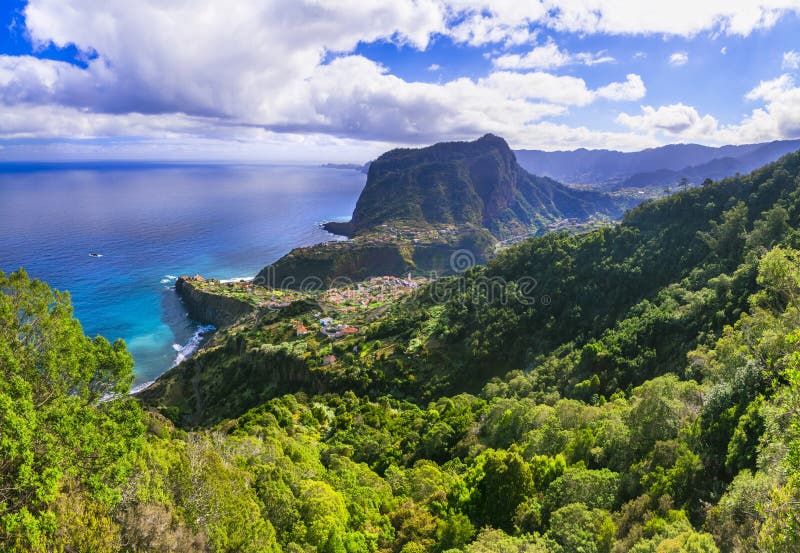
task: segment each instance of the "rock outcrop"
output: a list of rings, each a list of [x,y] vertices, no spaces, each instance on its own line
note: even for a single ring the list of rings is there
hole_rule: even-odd
[[[223,328],[232,324],[241,317],[256,310],[252,304],[238,299],[218,294],[209,293],[202,290],[201,286],[204,281],[202,277],[181,276],[176,280],[175,289],[182,300],[191,319],[203,324],[210,324],[219,328]]]

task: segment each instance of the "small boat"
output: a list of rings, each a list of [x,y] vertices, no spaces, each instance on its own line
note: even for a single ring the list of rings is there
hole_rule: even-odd
[[[92,252],[93,253],[89,253],[89,256],[98,258],[104,256],[100,253]]]

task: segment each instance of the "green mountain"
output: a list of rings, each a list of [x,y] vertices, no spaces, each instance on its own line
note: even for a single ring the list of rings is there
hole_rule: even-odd
[[[370,164],[366,185],[359,198],[350,222],[331,222],[324,225],[330,232],[351,237],[351,241],[296,249],[263,271],[256,280],[268,286],[300,288],[303,282],[329,285],[332,280],[344,278],[358,280],[372,276],[454,272],[450,255],[460,250],[469,250],[473,262],[483,263],[494,255],[498,241],[540,234],[551,228],[581,225],[618,218],[631,201],[595,192],[570,189],[550,179],[533,176],[520,167],[514,154],[502,138],[488,134],[473,142],[440,143],[426,148],[391,150]]]
[[[181,280],[197,312],[224,318],[226,324],[198,354],[170,371],[134,399],[128,396],[133,364],[122,343],[84,337],[67,298],[22,273],[0,276],[0,549],[11,551],[237,551],[371,553],[532,551],[546,553],[700,552],[704,553],[795,552],[800,548],[800,229],[800,152],[756,171],[637,206],[617,225],[579,234],[561,232],[526,240],[460,275],[436,279],[378,278],[324,291],[281,290],[195,278]]]
[[[529,232],[533,228],[544,228],[547,223],[564,218],[584,220],[596,215],[619,217],[623,209],[614,199],[602,194],[570,189],[550,179],[532,175],[520,167],[513,152],[502,138],[488,134],[473,142],[440,143],[421,149],[399,149],[383,154],[370,165],[367,183],[357,202],[351,221],[345,224],[332,224],[328,227],[354,237],[373,230],[381,225],[402,222],[412,223],[417,226],[434,225],[472,225],[486,228],[499,239]]]

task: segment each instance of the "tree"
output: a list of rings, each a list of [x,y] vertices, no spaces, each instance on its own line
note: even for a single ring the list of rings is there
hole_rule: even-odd
[[[518,506],[535,492],[532,469],[515,450],[497,450],[488,449],[475,459],[475,463],[466,479],[471,489],[470,506],[475,518],[480,525],[489,525],[509,531],[513,530],[513,520]]]
[[[545,536],[560,544],[564,553],[610,553],[616,528],[608,512],[601,509],[590,509],[580,503],[574,503],[565,506],[552,513],[550,521],[550,528]]]
[[[580,466],[575,466],[566,470],[563,475],[557,478],[548,486],[545,498],[545,507],[550,510],[554,510],[571,503],[581,503],[591,508],[602,508],[610,511],[615,504],[620,485],[620,475],[607,469],[595,470],[588,470]]]
[[[717,257],[727,266],[732,266],[741,256],[747,235],[748,209],[745,203],[741,201],[722,214],[721,221],[712,221],[710,232],[700,234],[702,238]]]
[[[91,496],[84,505],[90,505],[99,521],[102,517],[98,505],[109,508],[119,500],[119,488],[130,472],[130,454],[140,445],[144,430],[140,408],[127,394],[133,379],[133,362],[122,341],[111,344],[101,337],[92,339],[85,336],[79,323],[73,316],[69,295],[55,291],[21,271],[6,276],[0,271],[0,542],[5,550],[42,550],[52,545],[53,533],[58,526],[58,513],[73,516],[53,508],[60,499],[58,494],[69,484],[75,494]]]

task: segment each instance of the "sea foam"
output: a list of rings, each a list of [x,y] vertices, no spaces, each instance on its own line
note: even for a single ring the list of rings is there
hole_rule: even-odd
[[[214,325],[201,325],[197,329],[187,342],[187,343],[182,346],[178,344],[173,344],[173,348],[177,353],[174,361],[172,367],[176,366],[191,356],[199,347],[207,333],[217,329]]]

